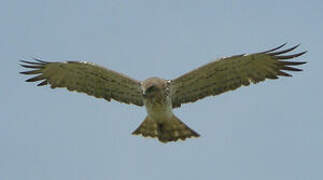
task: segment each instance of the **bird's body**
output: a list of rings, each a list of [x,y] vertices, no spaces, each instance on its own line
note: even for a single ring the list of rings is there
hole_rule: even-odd
[[[148,116],[154,119],[159,122],[163,121],[173,115],[171,98],[169,95],[169,88],[166,80],[165,80],[155,77],[146,80],[141,83],[141,87],[142,87],[144,93],[143,97],[144,103]]]
[[[172,106],[171,102],[171,98],[168,96],[164,96],[163,94],[159,94],[156,96],[148,98],[144,98],[144,105],[146,109],[148,116],[154,119],[158,122],[160,123],[164,121],[166,119],[170,118],[173,114]]]
[[[155,77],[153,77],[141,82],[141,86],[143,93],[144,106],[145,106],[148,115],[145,119],[143,123],[132,133],[138,135],[140,134],[144,136],[158,137],[159,140],[163,142],[174,141],[180,139],[184,140],[185,138],[192,137],[198,137],[199,135],[195,132],[189,128],[176,117],[173,113],[172,100],[170,94],[172,93],[170,87],[170,81]]]
[[[50,84],[52,88],[61,87],[65,87],[71,91],[82,92],[98,98],[103,98],[109,101],[113,99],[123,103],[132,104],[139,106],[145,106],[148,115],[143,122],[132,134],[154,137],[158,138],[162,142],[176,141],[180,139],[184,140],[191,137],[199,137],[199,134],[188,127],[175,116],[172,110],[179,107],[183,104],[193,102],[208,96],[216,95],[248,85],[251,83],[257,83],[269,79],[276,79],[280,76],[292,76],[284,71],[302,71],[292,66],[305,64],[305,62],[285,61],[303,55],[305,52],[288,55],[285,54],[297,48],[298,45],[291,48],[279,51],[285,44],[276,48],[266,51],[258,53],[244,55],[244,54],[219,59],[185,74],[173,80],[166,80],[155,77],[149,78],[140,82],[120,73],[86,62],[69,61],[65,62],[46,62],[35,58],[36,62],[26,61],[22,60],[22,67],[34,69],[30,71],[20,72],[23,74],[37,74],[39,75],[27,80],[28,82],[43,81],[37,85],[40,86]]]

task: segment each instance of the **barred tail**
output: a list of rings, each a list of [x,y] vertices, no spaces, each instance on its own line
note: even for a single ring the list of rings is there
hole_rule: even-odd
[[[199,137],[200,135],[193,130],[191,129],[182,122],[175,116],[174,116],[170,119],[161,123],[159,123],[147,116],[143,122],[132,134],[135,135],[142,135],[145,137],[150,136],[148,137],[158,138],[160,142],[166,143],[172,141],[176,141],[179,139],[184,140],[187,138],[195,137]]]

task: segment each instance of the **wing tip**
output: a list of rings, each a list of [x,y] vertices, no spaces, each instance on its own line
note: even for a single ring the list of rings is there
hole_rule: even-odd
[[[280,49],[286,45],[287,45],[287,42],[286,42],[282,44],[277,47],[271,49],[261,52],[259,52],[265,54],[270,53],[279,49]]]
[[[27,82],[34,82],[42,80],[46,79],[45,78],[42,74],[42,72],[45,67],[45,65],[49,63],[50,62],[43,61],[38,58],[33,57],[32,60],[36,60],[34,61],[29,61],[24,59],[20,59],[19,62],[21,62],[20,66],[24,68],[30,69],[32,70],[27,71],[23,71],[19,72],[19,74],[28,75],[37,75],[35,76],[30,78],[24,81]],[[49,83],[45,80],[37,85],[38,86],[42,86],[47,84]],[[46,82],[48,83],[45,83]]]

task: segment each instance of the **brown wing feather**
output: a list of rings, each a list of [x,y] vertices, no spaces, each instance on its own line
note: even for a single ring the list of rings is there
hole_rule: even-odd
[[[284,71],[302,71],[294,66],[305,64],[307,62],[284,61],[287,59],[295,58],[306,53],[306,51],[299,53],[288,55],[285,54],[297,48],[299,45],[293,47],[285,50],[277,51],[285,45],[284,44],[276,48],[266,51],[258,53],[246,55],[240,55],[229,57],[219,59],[183,75],[171,81],[172,102],[174,108],[179,107],[184,103],[194,102],[207,96],[220,94],[228,91],[237,89],[243,85],[246,86],[250,84],[250,82],[257,83],[266,79],[278,79],[278,76],[292,76]]]
[[[32,75],[38,75],[25,81],[29,82],[42,81],[37,85],[40,86],[50,84],[51,88],[64,87],[71,91],[82,92],[98,98],[103,98],[109,101],[113,99],[127,104],[131,103],[139,106],[143,106],[142,95],[140,87],[140,82],[137,81],[117,72],[107,69],[91,63],[85,62],[70,61],[64,62],[48,62],[37,59],[34,58],[35,62],[21,60],[21,67],[34,69],[30,71],[21,72],[21,74]]]

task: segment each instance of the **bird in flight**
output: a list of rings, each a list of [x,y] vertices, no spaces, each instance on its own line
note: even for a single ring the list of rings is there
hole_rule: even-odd
[[[115,100],[122,103],[131,104],[139,106],[145,106],[148,115],[141,124],[132,134],[155,138],[164,143],[172,141],[182,140],[193,137],[199,137],[200,135],[186,125],[174,115],[172,110],[181,106],[182,104],[194,102],[208,96],[213,96],[236,89],[242,86],[247,86],[251,83],[257,83],[269,79],[278,79],[279,76],[291,76],[287,71],[302,71],[302,69],[294,68],[307,62],[287,61],[307,53],[307,51],[289,54],[299,46],[299,45],[286,49],[280,50],[286,43],[278,47],[258,53],[237,55],[229,57],[223,57],[191,71],[172,80],[167,80],[156,77],[152,77],[142,81],[138,81],[125,75],[109,69],[84,61],[49,62],[34,58],[34,61],[29,61],[21,60],[21,67],[32,69],[19,73],[29,75],[37,75],[25,81],[30,82],[42,81],[37,86],[43,86],[49,84],[51,88],[66,88],[70,91],[75,91],[84,93],[97,98],[103,98],[108,101]]]

